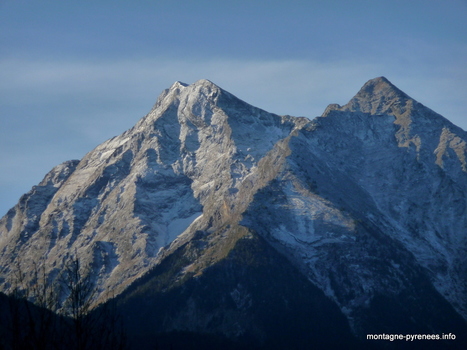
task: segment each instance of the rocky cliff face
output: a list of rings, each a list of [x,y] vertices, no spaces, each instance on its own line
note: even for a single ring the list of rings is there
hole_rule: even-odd
[[[361,315],[376,306],[378,298],[402,302],[413,306],[420,301],[421,294],[438,299],[434,294],[441,293],[461,315],[466,316],[466,211],[466,174],[464,170],[465,132],[432,111],[408,97],[382,77],[368,82],[356,96],[345,106],[330,105],[323,116],[310,122],[289,144],[291,151],[283,170],[276,179],[258,193],[258,199],[249,208],[245,216],[245,224],[259,233],[296,262],[315,284],[338,304],[351,321],[351,325],[362,332],[372,328]],[[446,141],[446,134],[452,134],[450,141]],[[425,299],[418,307],[424,308]]]
[[[354,334],[389,331],[398,332],[397,325],[403,323],[406,331],[443,331],[464,330],[467,317],[467,224],[466,201],[467,181],[466,150],[467,134],[444,118],[409,97],[384,78],[376,78],[367,83],[346,106],[330,105],[322,116],[313,120],[275,115],[251,106],[204,79],[189,86],[178,82],[162,93],[152,111],[130,130],[101,144],[79,161],[67,162],[55,168],[0,220],[0,279],[4,292],[11,288],[14,269],[30,271],[33,264],[44,266],[50,283],[60,280],[66,262],[79,255],[86,273],[99,290],[94,303],[125,291],[120,302],[123,308],[149,295],[142,291],[152,290],[151,298],[163,301],[168,290],[186,307],[175,308],[159,321],[158,331],[218,332],[232,338],[241,334],[263,339],[268,326],[247,332],[263,316],[239,317],[237,310],[256,309],[262,301],[248,275],[258,273],[261,265],[277,271],[277,279],[269,284],[287,284],[287,273],[269,259],[265,264],[257,254],[270,248],[307,282],[299,292],[330,300],[345,317]],[[196,283],[207,286],[220,276],[228,280],[219,295],[212,297],[225,309],[203,308]],[[236,316],[209,323],[230,307],[237,312]],[[237,267],[227,275],[227,263],[233,259]],[[253,241],[268,248],[244,249]],[[294,299],[292,291],[284,291],[282,300]],[[193,290],[191,299],[182,290]]]
[[[4,284],[8,286],[8,274],[18,263],[26,269],[34,262],[45,265],[52,279],[59,275],[69,256],[78,255],[103,293],[108,288],[118,293],[158,262],[164,249],[169,247],[175,239],[181,239],[198,226],[216,228],[225,224],[226,217],[236,221],[252,199],[255,188],[263,184],[251,177],[260,161],[279,141],[287,136],[302,121],[273,115],[244,103],[208,81],[203,80],[189,86],[177,82],[160,96],[152,111],[130,130],[101,144],[79,161],[67,162],[53,169],[38,186],[34,187],[1,221],[0,263]]]

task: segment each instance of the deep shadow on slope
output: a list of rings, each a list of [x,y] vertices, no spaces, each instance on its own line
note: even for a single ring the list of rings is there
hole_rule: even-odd
[[[115,300],[119,311],[123,316],[130,343],[137,344],[138,349],[345,349],[465,349],[465,327],[461,319],[425,279],[422,273],[419,279],[415,278],[413,287],[397,296],[380,295],[375,297],[367,310],[361,310],[361,326],[373,334],[387,333],[408,334],[434,334],[444,332],[454,332],[458,338],[454,341],[366,341],[365,334],[359,334],[357,339],[352,333],[347,320],[336,305],[311,283],[283,256],[258,235],[248,235],[238,241],[226,258],[206,269],[198,276],[180,273],[193,260],[193,246],[182,246]],[[438,309],[440,313],[437,323],[433,318]]]
[[[185,349],[220,349],[269,349],[358,348],[357,343],[350,330],[347,321],[338,308],[317,288],[313,285],[281,255],[259,237],[252,236],[239,240],[234,248],[225,259],[205,270],[202,275],[181,281],[171,289],[168,283],[186,263],[187,248],[182,247],[117,300],[119,310],[124,316],[130,341],[141,349],[152,349],[156,345],[161,349]]]

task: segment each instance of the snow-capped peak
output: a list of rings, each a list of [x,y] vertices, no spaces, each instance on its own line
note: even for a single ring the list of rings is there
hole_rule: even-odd
[[[189,85],[180,81],[177,81],[172,84],[172,85],[169,89],[169,90],[173,90],[186,87]]]

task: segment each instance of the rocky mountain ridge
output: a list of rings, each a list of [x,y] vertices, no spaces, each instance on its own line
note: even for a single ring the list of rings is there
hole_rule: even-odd
[[[133,295],[146,295],[127,291],[135,283],[157,280],[157,295],[194,281],[212,284],[207,276],[238,254],[238,250],[250,240],[271,246],[342,312],[354,334],[361,336],[369,331],[394,330],[402,318],[408,330],[438,330],[448,327],[464,330],[467,317],[467,205],[466,132],[405,94],[381,76],[368,82],[345,106],[329,105],[322,116],[312,120],[272,114],[247,104],[205,79],[189,85],[178,82],[161,94],[151,112],[128,131],[101,144],[79,161],[70,161],[56,167],[0,220],[0,281],[4,292],[11,288],[14,268],[28,271],[33,264],[45,266],[50,283],[59,280],[67,260],[78,255],[97,289],[96,304],[122,292],[122,305],[132,305]],[[231,338],[248,332],[248,324],[235,318],[237,333],[228,332],[232,319],[196,329],[196,318],[210,319],[222,311],[201,309],[197,299],[171,315],[164,331],[219,332]],[[259,302],[249,284],[225,291],[239,311]],[[180,258],[163,272],[160,267],[175,256]],[[259,257],[250,257],[246,266],[258,264]],[[66,297],[67,290],[61,290],[62,299]],[[395,318],[392,307],[401,314]],[[35,283],[32,274],[28,283]],[[262,329],[255,336],[261,338]]]

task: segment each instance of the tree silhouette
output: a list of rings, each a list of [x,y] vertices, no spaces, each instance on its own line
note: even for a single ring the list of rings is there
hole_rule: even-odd
[[[45,266],[33,264],[31,283],[26,283],[26,274],[19,260],[14,268],[11,292],[5,300],[2,298],[0,317],[0,349],[35,349],[39,350],[58,349],[82,350],[91,349],[127,349],[125,334],[122,324],[113,304],[106,303],[94,309],[92,304],[97,293],[97,286],[83,268],[79,257],[76,255],[68,261],[60,276],[54,281],[48,283]]]

